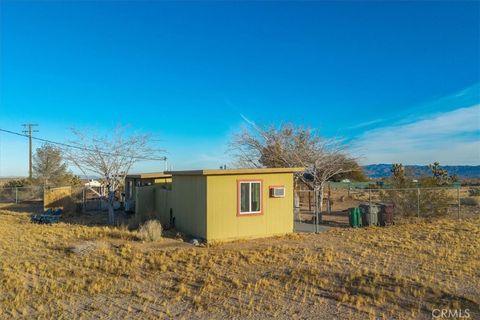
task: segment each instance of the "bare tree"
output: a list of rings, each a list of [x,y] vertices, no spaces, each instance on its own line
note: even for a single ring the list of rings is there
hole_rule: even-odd
[[[68,148],[66,154],[66,159],[77,167],[86,177],[90,174],[99,175],[105,182],[107,186],[107,190],[101,193],[91,188],[99,197],[107,203],[109,224],[114,224],[115,219],[114,212],[115,191],[123,184],[126,176],[134,164],[140,161],[151,160],[165,160],[164,156],[159,158],[158,154],[162,150],[155,149],[150,146],[151,140],[149,135],[136,134],[128,135],[122,127],[119,127],[106,136],[98,136],[94,135],[88,136],[77,130],[72,130],[75,136],[75,140],[71,142],[72,147]]]
[[[323,208],[324,187],[327,181],[336,175],[357,170],[356,160],[349,156],[345,146],[336,139],[323,139],[316,130],[290,124],[284,124],[279,127],[272,126],[267,128],[263,128],[245,118],[249,126],[233,137],[230,143],[230,150],[236,158],[236,165],[242,167],[305,167],[305,172],[296,174],[296,181],[300,180],[312,189],[315,195],[316,219]]]

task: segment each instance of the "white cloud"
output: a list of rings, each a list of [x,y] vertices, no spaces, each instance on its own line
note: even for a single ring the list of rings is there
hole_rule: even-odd
[[[406,124],[399,124],[367,131],[353,141],[353,149],[356,154],[362,157],[364,163],[395,163],[399,162],[407,164],[423,164],[438,161],[443,164],[480,164],[480,104],[472,106],[438,114]]]
[[[372,120],[364,122],[348,127],[347,129],[357,129],[367,127],[381,122],[385,120],[383,119],[376,119]]]

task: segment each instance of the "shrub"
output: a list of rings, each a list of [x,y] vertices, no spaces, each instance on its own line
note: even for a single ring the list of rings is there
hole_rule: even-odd
[[[93,251],[97,248],[97,243],[94,241],[85,241],[83,242],[77,243],[73,245],[73,246],[69,248],[69,251],[72,253],[81,255],[86,254]]]
[[[473,197],[474,196],[480,196],[480,188],[470,188],[469,191],[469,196]]]
[[[448,208],[453,199],[448,193],[446,189],[420,189],[420,194],[418,195],[416,189],[410,189],[408,190],[388,190],[381,194],[382,201],[392,203],[395,205],[395,213],[399,215],[408,216],[413,216],[417,215],[417,206],[420,205],[420,216],[440,216],[448,214]]]
[[[156,220],[150,220],[146,222],[140,227],[140,228],[138,232],[139,236],[139,238],[145,241],[157,241],[161,239],[162,237],[162,225]]]
[[[24,178],[20,179],[16,179],[10,180],[3,185],[3,187],[23,187],[30,186],[32,185],[32,181],[28,179]]]
[[[478,206],[479,204],[478,200],[477,200],[474,198],[468,197],[470,198],[462,198],[460,199],[460,203],[461,205],[474,206]]]

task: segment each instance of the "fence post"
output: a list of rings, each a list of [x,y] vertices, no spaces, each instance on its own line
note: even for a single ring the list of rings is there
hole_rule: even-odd
[[[46,196],[46,187],[44,184],[42,188],[41,186],[42,190],[41,188],[42,192],[42,201],[43,203],[42,204],[44,212],[46,209],[45,205],[46,201],[45,202]]]
[[[82,213],[85,213],[86,211],[86,193],[85,186],[82,190]]]
[[[317,195],[317,191],[315,188],[314,193],[314,207],[315,213],[314,218],[315,216],[314,221],[315,222],[314,231],[316,233],[318,233],[318,225],[317,227],[318,221],[318,202]]]
[[[460,187],[457,187],[457,201],[458,207],[457,214],[457,218],[460,219],[461,201],[460,203]]]
[[[300,212],[300,197],[297,190],[294,193],[294,223],[297,221],[301,221]],[[163,201],[165,202],[165,206],[167,205],[167,201]],[[166,194],[166,197],[168,197],[168,194]],[[166,211],[166,208],[165,209]]]
[[[331,192],[330,185],[329,183],[328,190],[328,205],[327,210],[328,214],[331,214]]]
[[[371,206],[371,189],[369,189],[369,209]],[[370,208],[369,210],[371,210]]]
[[[308,192],[308,197],[309,207],[309,211],[312,211],[311,204],[311,192]]]
[[[15,187],[15,203],[18,204],[18,187]]]
[[[419,219],[420,215],[420,188],[417,188],[417,216]]]

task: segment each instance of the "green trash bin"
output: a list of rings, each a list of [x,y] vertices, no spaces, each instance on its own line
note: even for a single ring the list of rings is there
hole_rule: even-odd
[[[362,225],[361,213],[360,208],[351,208],[349,212],[349,223],[350,227],[361,227]]]
[[[358,227],[362,227],[363,223],[362,221],[362,217],[360,208],[357,208],[357,225]]]

